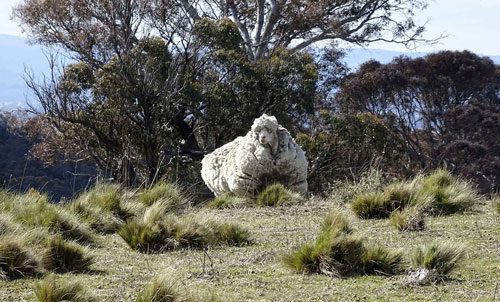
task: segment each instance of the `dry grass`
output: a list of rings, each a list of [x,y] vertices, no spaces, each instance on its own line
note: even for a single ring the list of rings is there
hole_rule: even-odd
[[[229,246],[214,246],[206,250],[178,250],[160,254],[143,254],[130,249],[119,235],[107,234],[102,247],[93,248],[94,262],[91,269],[104,271],[99,274],[58,275],[58,280],[79,282],[101,301],[134,301],[147,284],[155,277],[175,272],[175,283],[195,294],[212,292],[223,301],[444,301],[493,301],[500,298],[500,293],[496,289],[500,274],[498,214],[491,209],[491,203],[477,203],[468,213],[426,218],[427,229],[417,233],[400,232],[383,220],[360,220],[355,218],[349,208],[339,199],[326,200],[314,199],[303,204],[284,207],[209,209],[192,209],[197,216],[207,217],[220,223],[236,223],[248,229],[253,236],[254,244],[241,247]],[[339,211],[349,219],[351,228],[370,243],[404,251],[404,259],[410,267],[410,252],[419,246],[442,241],[464,244],[467,249],[464,259],[451,274],[447,282],[436,285],[421,287],[403,286],[403,276],[360,276],[340,279],[322,275],[303,275],[290,272],[280,261],[284,254],[305,243],[314,241],[328,214],[333,211]],[[33,301],[32,288],[39,280],[25,278],[12,281],[0,281],[0,301]]]

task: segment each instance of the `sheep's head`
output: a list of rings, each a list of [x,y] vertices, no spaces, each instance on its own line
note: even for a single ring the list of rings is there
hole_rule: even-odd
[[[270,116],[263,114],[262,116],[254,120],[251,130],[252,130],[254,137],[261,145],[269,145],[274,153],[277,151],[278,141],[278,136],[277,132],[279,127],[277,120],[274,116]]]

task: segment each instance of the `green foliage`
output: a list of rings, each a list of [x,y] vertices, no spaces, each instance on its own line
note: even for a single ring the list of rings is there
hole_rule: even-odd
[[[383,193],[368,193],[357,196],[351,204],[351,208],[358,217],[366,219],[377,218],[384,218],[389,216],[392,211],[396,208],[394,204],[390,201],[384,198]]]
[[[146,206],[150,206],[161,199],[166,207],[167,203],[168,205],[167,212],[177,212],[185,206],[185,199],[182,195],[178,187],[174,184],[161,181],[149,188],[143,189],[138,195],[138,200]]]
[[[80,272],[89,271],[90,266],[93,262],[93,257],[88,255],[86,249],[75,243],[66,241],[60,236],[56,235],[51,237],[47,243],[41,259],[41,264],[46,269],[57,273]]]
[[[39,282],[35,284],[34,289],[35,297],[38,302],[62,302],[66,301],[71,302],[92,302],[98,300],[89,295],[88,293],[79,282],[69,282],[61,280],[56,280],[56,275],[50,274],[43,279]]]
[[[441,277],[447,277],[456,267],[464,257],[464,250],[462,247],[454,245],[447,245],[435,243],[429,244],[431,245],[418,247],[413,253],[411,260],[413,268],[424,268],[429,270],[433,270]]]
[[[273,206],[273,207],[293,204],[302,202],[304,199],[300,194],[292,192],[286,188],[282,184],[276,183],[278,184],[273,184],[267,187],[261,192],[258,195],[255,202],[258,206]]]
[[[329,192],[332,197],[338,198],[344,202],[350,202],[356,196],[367,193],[377,191],[381,191],[383,187],[384,180],[382,171],[379,169],[373,167],[368,170],[362,173],[357,180],[352,180],[334,181],[332,187],[333,187]]]
[[[81,217],[81,219],[87,223],[91,229],[99,233],[104,234],[113,233],[117,231],[122,224],[122,220],[117,217],[110,212],[104,211],[100,208],[92,205],[81,200],[76,200],[78,201],[71,202],[65,205],[68,209],[70,211]]]
[[[315,244],[306,244],[300,247],[294,252],[284,256],[283,260],[285,265],[297,272],[302,273],[321,273],[335,277],[339,277],[363,274],[376,274],[391,275],[399,272],[402,259],[401,253],[389,251],[381,247],[367,247],[363,239],[353,234],[346,219],[339,213],[330,213],[325,219],[322,225],[321,231],[316,240]]]
[[[29,276],[33,276],[39,273],[39,264],[37,260],[21,241],[11,236],[2,236],[0,239],[0,279],[6,280],[10,280]]]
[[[154,229],[150,226],[138,221],[130,220],[122,226],[118,233],[122,238],[132,249],[147,253],[151,252],[160,251],[171,249],[174,247],[175,243],[172,239],[173,234],[169,232],[170,233],[165,234],[167,231],[159,227]],[[164,241],[166,237],[168,241]]]
[[[197,37],[200,43],[208,46],[214,49],[239,50],[242,40],[236,24],[231,20],[226,18],[218,20],[214,20],[207,18],[203,18],[195,22],[194,33]]]

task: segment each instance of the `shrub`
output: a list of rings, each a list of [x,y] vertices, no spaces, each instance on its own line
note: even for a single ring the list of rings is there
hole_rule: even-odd
[[[56,277],[52,274],[46,277],[34,286],[34,290],[35,296],[38,302],[61,302],[65,301],[80,302],[90,302],[97,301],[94,297],[90,296],[80,283],[76,282],[68,282],[61,280],[56,281]]]
[[[41,262],[44,268],[57,273],[80,272],[89,271],[89,267],[93,262],[93,257],[87,255],[87,251],[82,247],[75,243],[66,241],[60,236],[56,235],[48,240],[46,249],[43,253]]]
[[[21,242],[15,238],[6,236],[0,238],[0,279],[6,280],[10,280],[38,274],[39,269],[39,265],[37,260]]]
[[[146,206],[150,206],[159,200],[163,200],[165,204],[169,204],[170,206],[169,211],[175,212],[181,209],[185,205],[184,198],[179,190],[176,185],[169,183],[161,181],[149,188],[144,189],[140,192],[138,196],[138,200]]]
[[[380,246],[374,247],[367,247],[362,256],[363,268],[364,272],[368,274],[385,275],[393,275],[399,273],[401,270],[401,263],[403,259],[402,254],[399,252],[390,251],[385,248]]]
[[[293,192],[287,189],[281,184],[272,184],[264,189],[263,191],[259,193],[255,201],[258,206],[279,206],[302,202],[304,198],[300,194]]]
[[[446,277],[455,269],[457,265],[464,257],[464,251],[462,247],[451,245],[440,245],[436,243],[433,243],[428,246],[421,246],[415,250],[411,258],[413,267],[417,269],[425,269],[435,271],[437,275],[442,278]]]

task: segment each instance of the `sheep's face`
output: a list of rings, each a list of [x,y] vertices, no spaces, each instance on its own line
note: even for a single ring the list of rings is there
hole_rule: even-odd
[[[264,114],[260,117],[254,120],[252,127],[252,131],[256,140],[262,145],[269,145],[274,149],[278,142],[277,129],[278,131],[278,125],[277,121],[275,117]]]

